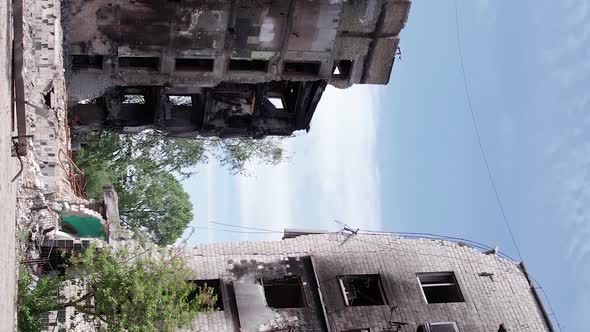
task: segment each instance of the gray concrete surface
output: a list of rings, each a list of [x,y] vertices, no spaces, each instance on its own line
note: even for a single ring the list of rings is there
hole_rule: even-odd
[[[16,272],[16,239],[15,232],[16,182],[11,184],[11,180],[18,170],[16,159],[11,157],[12,116],[11,97],[11,56],[12,52],[11,41],[11,25],[10,18],[11,0],[7,1],[0,1],[0,251],[3,255],[0,255],[0,331],[13,331],[15,327]]]

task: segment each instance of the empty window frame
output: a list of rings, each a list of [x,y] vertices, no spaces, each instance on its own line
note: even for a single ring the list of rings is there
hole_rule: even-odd
[[[221,290],[221,283],[219,279],[210,279],[208,280],[193,280],[188,282],[195,286],[195,287],[189,294],[187,298],[187,302],[193,300],[200,292],[205,291],[211,291],[207,289],[211,289],[212,293],[216,296],[216,301],[214,305],[214,310],[220,311],[224,310],[222,293]]]
[[[286,278],[274,279],[264,279],[261,281],[264,288],[265,297],[267,302],[267,305],[272,308],[303,308],[307,306],[305,295],[301,279],[300,277],[284,277]]]
[[[427,303],[441,303],[464,302],[464,298],[458,284],[454,272],[435,272],[433,273],[419,273],[417,276],[425,299]]]
[[[278,110],[284,110],[285,108],[285,106],[282,98],[280,97],[268,97],[267,100]]]
[[[459,332],[459,330],[455,322],[438,322],[436,323],[429,323],[418,326],[417,332]]]
[[[266,72],[268,69],[268,60],[250,60],[230,59],[229,66],[229,71],[245,71]]]
[[[387,305],[387,300],[384,293],[379,274],[371,274],[369,275],[346,275],[339,277],[339,281],[343,296],[346,306],[360,306],[383,305]]]
[[[160,61],[159,57],[118,57],[118,63],[120,68],[135,68],[139,69],[158,70]]]
[[[143,105],[146,103],[145,98],[145,96],[141,94],[124,94],[123,97],[122,104],[128,104]]]
[[[75,69],[91,68],[98,69],[102,69],[103,65],[103,55],[72,55],[72,67]]]
[[[175,106],[192,106],[192,96],[188,95],[168,95],[168,98],[171,104]]]
[[[289,75],[298,75],[317,76],[319,73],[321,64],[318,62],[301,62],[285,61],[283,68],[283,73]]]
[[[89,99],[84,99],[79,101],[78,104],[84,105],[91,104],[97,104],[99,99],[100,98],[87,98]]]
[[[175,58],[175,71],[195,71],[208,72],[212,72],[214,67],[214,59],[192,58]]]
[[[333,72],[332,73],[332,77],[338,79],[346,79],[350,77],[351,72],[353,64],[353,60],[338,60],[334,62]]]

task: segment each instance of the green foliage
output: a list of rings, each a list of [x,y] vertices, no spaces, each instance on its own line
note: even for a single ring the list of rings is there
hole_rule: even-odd
[[[280,145],[280,140],[271,138],[260,140],[250,138],[232,139],[226,139],[212,138],[208,143],[215,156],[223,166],[229,168],[232,173],[245,175],[247,172],[247,162],[256,161],[264,164],[275,165],[281,162],[284,157],[284,151]]]
[[[87,138],[86,143],[76,156],[76,163],[83,170],[87,184],[85,190],[88,197],[98,199],[102,198],[102,185],[113,184],[119,195],[119,205],[122,224],[133,231],[140,238],[146,238],[162,245],[173,244],[193,218],[190,198],[172,172],[186,176],[190,174],[184,171],[186,165],[201,159],[202,149],[198,146],[188,146],[182,143],[176,144],[166,141],[158,141],[154,135],[140,134],[136,136],[102,133]]]
[[[283,160],[284,152],[278,139],[257,140],[248,138],[240,139],[198,138],[176,138],[164,136],[156,131],[148,131],[133,135],[127,135],[105,132],[86,137],[83,146],[77,153],[75,161],[85,174],[86,182],[85,192],[89,198],[101,199],[102,195],[102,185],[113,184],[119,195],[119,207],[123,224],[136,232],[139,237],[150,239],[162,245],[174,243],[192,219],[192,207],[189,197],[173,174],[185,179],[192,175],[197,164],[205,163],[210,159],[216,159],[234,174],[247,174],[247,163],[254,161],[271,165],[277,164]]]
[[[18,285],[18,331],[40,331],[41,327],[40,314],[49,311],[58,309],[55,299],[58,293],[60,283],[62,281],[60,277],[41,278],[35,284],[32,277],[25,268],[21,268],[19,272]]]
[[[148,246],[122,247],[115,250],[109,247],[99,248],[91,246],[81,254],[70,258],[70,265],[65,277],[48,276],[41,278],[33,290],[25,286],[31,283],[25,272],[19,282],[19,331],[39,331],[39,315],[44,312],[61,308],[71,307],[98,331],[127,331],[131,332],[150,331],[171,331],[188,325],[196,313],[211,310],[217,299],[211,288],[197,289],[198,295],[188,301],[189,294],[195,290],[195,286],[184,279],[192,274],[184,260],[172,251]],[[65,287],[74,290],[75,296],[60,300],[56,294]]]
[[[120,213],[121,218],[124,223],[133,229],[141,231],[147,238],[156,243],[163,245],[173,243],[181,236],[183,231],[192,218],[192,206],[189,195],[184,191],[180,183],[171,173],[159,172],[160,173],[138,175],[136,181],[130,181],[125,188],[117,187],[117,192],[126,192],[125,196],[120,194],[120,204],[123,208]]]
[[[102,186],[108,184],[114,184],[123,173],[125,165],[129,163],[128,157],[126,158],[119,152],[118,147],[122,144],[119,135],[106,135],[101,134],[89,137],[87,146],[79,150],[76,156],[76,163],[84,171],[86,183],[85,191],[88,197],[98,199],[102,198]]]

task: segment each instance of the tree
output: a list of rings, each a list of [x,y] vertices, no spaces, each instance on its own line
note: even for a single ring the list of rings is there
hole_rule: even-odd
[[[158,244],[163,245],[174,243],[182,234],[187,225],[193,219],[192,206],[189,196],[183,189],[181,184],[171,173],[163,172],[133,175],[136,179],[126,184],[118,183],[116,187],[116,191],[127,194],[120,195],[120,215],[123,225],[140,232],[148,237],[152,241]]]
[[[247,162],[255,161],[269,165],[275,165],[281,162],[284,158],[285,153],[283,149],[280,145],[280,139],[272,138],[267,138],[263,140],[259,140],[250,138],[232,139],[226,139],[212,138],[208,143],[213,154],[223,166],[228,167],[233,174],[247,174]]]
[[[85,190],[87,197],[98,199],[102,196],[102,185],[113,184],[118,192],[120,200],[119,206],[124,225],[135,231],[137,235],[144,235],[162,245],[174,243],[192,219],[192,207],[189,197],[176,177],[186,178],[192,175],[196,165],[206,162],[211,159],[217,160],[234,174],[247,174],[247,164],[252,161],[273,165],[280,163],[285,156],[278,139],[255,140],[250,138],[236,139],[204,138],[176,138],[167,136],[153,130],[131,135],[104,132],[86,137],[82,147],[77,153],[75,159],[76,164],[83,170],[86,181]]]
[[[159,143],[152,134],[136,137],[106,133],[102,133],[90,137],[78,152],[75,159],[78,166],[83,170],[86,181],[85,191],[88,197],[98,199],[102,198],[102,186],[112,183],[119,194],[119,205],[122,224],[135,233],[137,237],[149,239],[161,245],[173,244],[193,218],[191,199],[173,173],[188,175],[182,170],[186,165],[196,162],[201,158],[202,150],[199,146],[189,146],[181,142],[174,144],[164,141]]]
[[[97,248],[92,245],[80,254],[72,256],[69,261],[69,268],[64,276],[47,276],[40,278],[35,287],[31,287],[31,277],[26,273],[21,273],[19,280],[19,305],[18,309],[19,331],[40,331],[40,314],[49,311],[62,309],[70,307],[97,331],[173,331],[177,328],[187,326],[197,313],[213,309],[217,296],[211,288],[195,286],[184,279],[192,274],[185,261],[172,251],[148,246],[125,246],[115,250],[109,247]],[[57,295],[67,287],[76,291],[73,296],[62,299]],[[198,295],[193,298],[188,295],[195,291]]]

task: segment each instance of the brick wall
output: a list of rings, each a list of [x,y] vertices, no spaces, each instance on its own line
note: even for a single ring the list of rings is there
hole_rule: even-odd
[[[199,245],[185,251],[196,274],[189,278],[198,279],[222,278],[228,282],[241,278],[235,272],[235,266],[251,261],[261,264],[272,264],[290,258],[311,255],[313,259],[324,301],[331,331],[342,331],[355,328],[370,328],[370,331],[396,331],[396,328],[389,327],[389,321],[408,323],[397,331],[404,332],[416,331],[418,325],[430,322],[455,322],[461,332],[497,331],[501,323],[510,331],[549,331],[533,296],[526,278],[515,262],[492,255],[486,255],[473,248],[446,241],[423,239],[410,239],[384,235],[358,235],[341,245],[346,235],[336,234],[305,235],[283,241],[234,242]],[[337,276],[348,274],[379,274],[381,279],[388,305],[353,307],[345,306]],[[438,272],[453,271],[464,298],[465,302],[430,304],[426,303],[416,274],[422,272]],[[219,312],[198,315],[193,326],[194,331],[237,331],[231,315]],[[317,325],[299,320],[296,331],[318,331]],[[306,316],[306,319],[321,319],[316,316]]]

